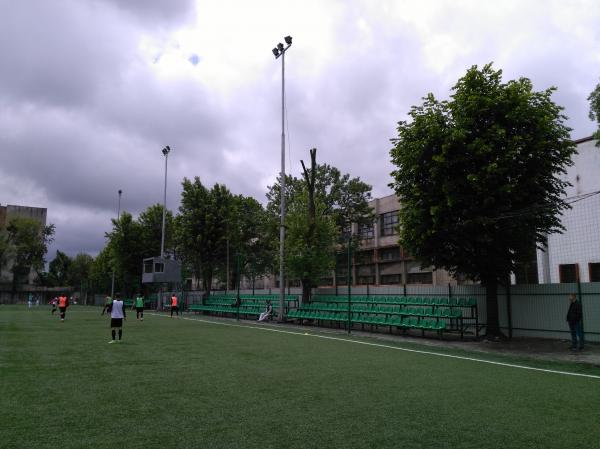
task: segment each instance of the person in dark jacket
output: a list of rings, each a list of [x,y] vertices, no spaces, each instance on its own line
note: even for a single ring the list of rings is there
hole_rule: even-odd
[[[566,319],[569,325],[572,341],[571,350],[582,350],[584,347],[582,323],[583,314],[582,313],[582,307],[580,302],[578,302],[575,294],[571,294],[569,297],[570,303]]]

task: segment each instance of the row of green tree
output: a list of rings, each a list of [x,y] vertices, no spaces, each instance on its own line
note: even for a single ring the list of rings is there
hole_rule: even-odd
[[[551,100],[555,87],[537,93],[528,78],[502,82],[502,72],[489,64],[480,69],[474,65],[455,85],[449,100],[441,102],[429,93],[421,104],[410,109],[410,120],[398,122],[398,135],[390,154],[395,167],[390,185],[399,197],[402,206],[399,215],[399,243],[424,266],[432,266],[483,283],[487,292],[487,333],[500,335],[497,300],[497,286],[507,283],[511,272],[529,257],[533,246],[543,247],[550,233],[562,232],[561,213],[570,207],[564,196],[568,184],[562,178],[576,151],[562,108]],[[196,179],[185,180],[178,215],[167,214],[166,245],[169,254],[182,260],[187,275],[193,275],[207,292],[215,279],[235,285],[237,271],[250,278],[276,272],[280,193],[279,183],[268,188],[266,208],[253,198],[232,194],[225,185],[217,184],[209,188]],[[286,271],[290,277],[301,281],[305,298],[323,275],[333,268],[340,245],[357,243],[348,231],[351,223],[370,224],[374,218],[368,205],[371,187],[329,165],[316,163],[316,150],[311,150],[311,166],[303,168],[302,178],[286,177]],[[150,207],[136,219],[126,212],[113,222],[113,230],[106,235],[108,243],[91,265],[89,277],[97,288],[108,291],[114,271],[119,291],[130,292],[140,287],[142,258],[159,255],[162,212],[160,204]],[[590,118],[600,120],[600,84],[590,95]],[[63,267],[47,275],[51,280],[61,272],[71,283],[78,277]],[[239,271],[231,269],[238,260],[242,260]]]
[[[183,180],[181,200],[177,215],[167,210],[165,230],[165,254],[183,261],[183,278],[194,278],[196,283],[194,287],[209,292],[215,283],[234,289],[238,281],[238,273],[254,283],[259,276],[278,273],[280,182],[268,188],[266,208],[254,198],[233,194],[225,185],[216,184],[210,189],[197,178]],[[316,163],[316,150],[312,150],[311,168],[306,169],[302,179],[286,175],[286,253],[285,260],[287,276],[300,281],[307,297],[322,277],[334,267],[340,237],[351,222],[372,221],[372,213],[368,205],[371,195],[371,186],[329,165]],[[113,272],[115,279],[115,289],[129,295],[141,288],[143,259],[160,255],[163,207],[157,203],[142,212],[137,219],[127,212],[112,220],[112,230],[106,234],[106,245],[88,267],[88,283],[95,291],[111,291]],[[51,283],[80,285],[81,281],[76,273],[80,273],[82,254],[72,260],[59,251],[50,266],[47,278]]]

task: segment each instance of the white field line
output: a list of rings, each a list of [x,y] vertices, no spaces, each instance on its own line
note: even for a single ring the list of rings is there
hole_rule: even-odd
[[[539,368],[522,365],[513,364],[455,355],[441,353],[430,351],[411,349],[378,343],[365,342],[351,339],[314,334],[303,332],[297,332],[254,325],[248,325],[228,323],[201,319],[181,317],[181,319],[200,322],[209,324],[250,329],[294,335],[305,336],[350,343],[415,353],[443,357],[482,363],[513,368],[549,373],[570,376],[582,377],[596,379],[600,379],[600,375],[586,374]],[[148,315],[170,317],[166,314],[148,313]]]

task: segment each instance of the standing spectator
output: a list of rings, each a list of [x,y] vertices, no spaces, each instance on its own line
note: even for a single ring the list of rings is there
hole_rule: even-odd
[[[572,341],[570,349],[574,351],[578,350],[583,350],[584,346],[582,322],[583,317],[581,304],[574,293],[569,296],[570,303],[566,319],[569,325]]]
[[[171,319],[173,316],[173,312],[175,312],[177,317],[178,318],[179,318],[179,314],[178,299],[176,295],[174,293],[171,297],[171,308],[170,306],[171,312]]]
[[[123,321],[126,317],[125,308],[123,302],[120,297],[120,294],[116,294],[114,299],[110,310],[111,316],[111,330],[112,340],[107,343],[116,343],[116,331],[118,330],[119,343],[122,338],[122,331]]]
[[[66,313],[66,309],[67,309],[69,305],[69,301],[67,296],[64,294],[58,297],[58,305],[60,313],[61,321],[62,322],[64,322]]]

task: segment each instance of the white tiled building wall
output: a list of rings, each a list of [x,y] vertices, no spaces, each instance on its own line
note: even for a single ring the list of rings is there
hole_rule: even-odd
[[[579,154],[574,157],[574,165],[569,168],[565,176],[573,186],[567,189],[567,196],[573,208],[563,213],[562,222],[566,229],[563,234],[553,234],[549,236],[547,253],[539,250],[537,254],[539,283],[560,283],[559,272],[559,265],[566,264],[579,264],[580,282],[589,282],[589,263],[600,263],[600,193],[586,198],[587,195],[600,190],[600,148],[596,147],[594,140],[587,140],[578,144],[578,150]]]

